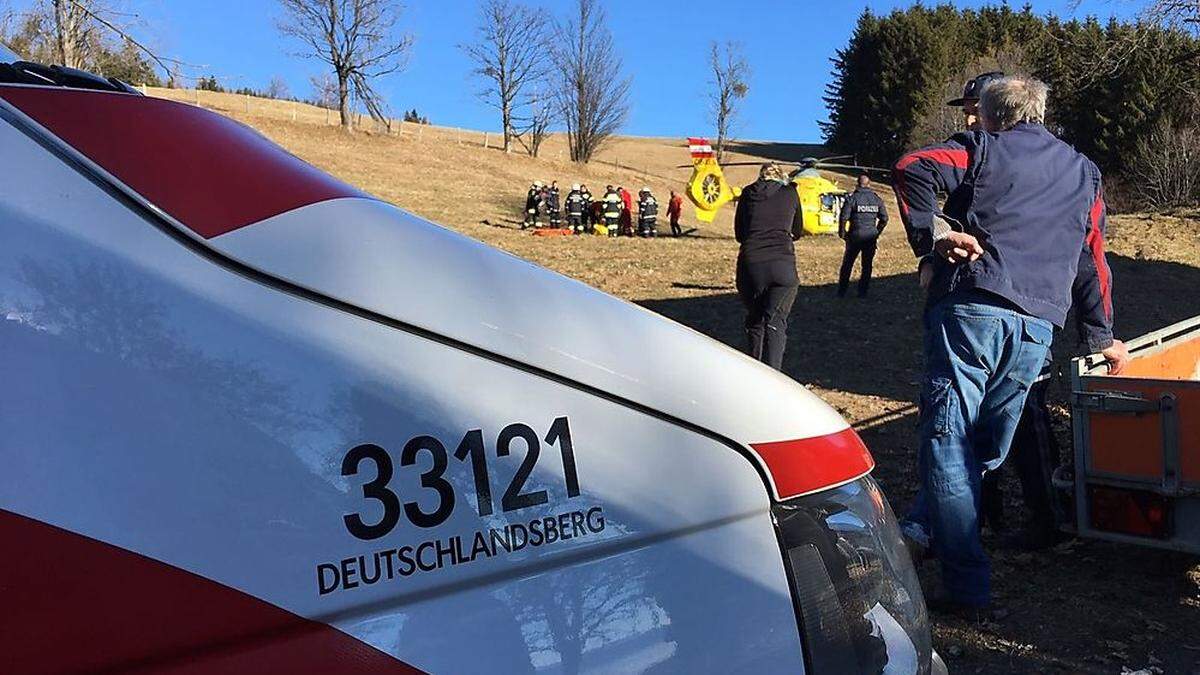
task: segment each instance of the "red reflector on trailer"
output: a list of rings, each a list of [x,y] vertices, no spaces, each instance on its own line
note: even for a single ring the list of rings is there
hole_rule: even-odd
[[[1088,491],[1092,525],[1096,530],[1159,539],[1169,539],[1172,533],[1171,502],[1165,497],[1155,493],[1089,484]]]
[[[853,429],[848,428],[840,432],[812,438],[754,444],[750,445],[763,460],[774,483],[779,501],[843,484],[867,474],[875,467],[873,458],[864,443]]]

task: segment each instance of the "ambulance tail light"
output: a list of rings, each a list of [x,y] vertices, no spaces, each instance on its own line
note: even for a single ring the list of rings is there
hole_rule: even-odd
[[[1169,499],[1161,495],[1150,492],[1098,485],[1088,485],[1088,492],[1092,527],[1097,530],[1128,535],[1158,539],[1170,539],[1173,530],[1172,505]]]
[[[846,674],[891,672],[900,673],[944,672],[932,649],[929,621],[919,583],[891,510],[875,482],[868,475],[840,486],[784,502],[772,507],[792,585],[809,672]]]
[[[804,439],[752,444],[752,448],[762,459],[768,470],[775,488],[777,498],[781,501],[840,485],[869,474],[875,465],[873,458],[863,441],[851,427],[840,432]]]

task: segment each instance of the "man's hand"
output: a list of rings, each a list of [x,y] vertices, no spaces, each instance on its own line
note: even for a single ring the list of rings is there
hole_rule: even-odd
[[[1132,359],[1126,345],[1123,341],[1114,339],[1112,345],[1101,352],[1109,364],[1109,375],[1117,375],[1121,374]]]
[[[934,243],[935,254],[953,264],[975,261],[985,252],[975,236],[962,232],[950,232]]]

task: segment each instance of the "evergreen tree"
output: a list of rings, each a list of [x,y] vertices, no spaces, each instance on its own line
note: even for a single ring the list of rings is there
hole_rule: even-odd
[[[1188,56],[1200,52],[1200,39],[1167,26],[1110,21],[1104,26],[1094,19],[1064,22],[1052,16],[1037,17],[1028,6],[1018,11],[1006,6],[961,10],[946,4],[931,8],[919,5],[881,17],[864,10],[847,45],[833,57],[833,78],[825,93],[828,120],[820,125],[828,145],[874,163],[887,164],[911,147],[940,139],[955,122],[940,108],[972,75],[991,69],[1030,73],[1049,84],[1048,128],[1092,158],[1107,174],[1118,175],[1125,170],[1130,155],[1165,117],[1178,120],[1194,119],[1194,93],[1200,86],[1200,70]]]

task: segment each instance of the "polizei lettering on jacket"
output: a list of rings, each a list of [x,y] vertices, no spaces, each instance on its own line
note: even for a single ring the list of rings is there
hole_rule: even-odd
[[[590,535],[601,534],[606,527],[602,506],[593,506],[585,510],[568,511],[524,522],[476,531],[472,534],[427,540],[416,544],[384,549],[332,562],[322,562],[315,567],[319,595],[386,582],[513,553],[526,548],[535,548]]]

